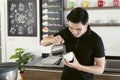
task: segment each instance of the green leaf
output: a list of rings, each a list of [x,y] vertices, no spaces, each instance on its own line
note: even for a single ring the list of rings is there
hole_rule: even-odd
[[[20,48],[16,48],[15,52],[16,51],[19,51],[24,50],[26,49]]]
[[[20,58],[17,56],[19,55],[13,55],[9,58],[12,59]]]
[[[33,57],[35,55],[33,55],[29,52],[25,52],[25,49],[21,48],[17,48],[16,47],[15,52],[14,54],[10,56],[10,59],[16,59],[17,65],[18,63],[18,68],[20,72],[24,70],[24,65],[28,63]]]

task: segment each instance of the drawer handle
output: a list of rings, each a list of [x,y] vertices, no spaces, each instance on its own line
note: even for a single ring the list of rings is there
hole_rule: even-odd
[[[39,69],[25,69],[28,70],[40,71],[51,72],[60,72],[61,74],[62,71],[55,70],[51,70]]]
[[[116,74],[102,74],[100,75],[107,76],[111,76],[120,77],[120,75]]]

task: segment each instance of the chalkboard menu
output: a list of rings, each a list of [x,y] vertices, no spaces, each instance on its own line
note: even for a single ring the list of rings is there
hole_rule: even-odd
[[[56,33],[65,27],[63,27],[63,21],[64,23],[63,19],[64,21],[63,16],[63,4],[64,4],[63,0],[41,0],[40,3],[41,4],[40,8],[41,9],[40,12],[41,17],[40,15],[41,20],[40,24],[41,22],[40,29],[41,33],[40,37],[41,39],[49,35],[55,34]]]
[[[8,0],[8,36],[33,36],[33,37],[37,36],[37,9],[36,0]]]

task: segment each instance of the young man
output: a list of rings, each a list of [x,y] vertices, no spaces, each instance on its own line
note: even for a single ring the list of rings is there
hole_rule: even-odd
[[[65,66],[64,67],[63,73],[61,79],[62,80],[94,80],[94,74],[102,74],[104,70],[105,63],[105,59],[104,46],[101,37],[93,31],[91,30],[89,25],[88,24],[88,15],[87,11],[79,7],[74,9],[68,14],[67,18],[68,22],[68,27],[67,27],[56,34],[52,36],[47,37],[42,40],[41,41],[41,45],[60,44],[62,43],[66,45],[66,52],[68,52],[73,51],[74,55],[74,61],[71,63],[65,60],[64,61]]]

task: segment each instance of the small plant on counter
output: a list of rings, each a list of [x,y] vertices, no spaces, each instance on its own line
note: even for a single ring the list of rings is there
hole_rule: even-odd
[[[34,55],[33,55],[29,52],[25,52],[25,49],[21,48],[16,48],[15,50],[15,54],[11,55],[10,58],[11,59],[16,59],[16,63],[18,64],[18,69],[20,72],[20,74],[24,72],[24,68],[25,64],[26,64],[32,59]],[[23,78],[22,80],[24,80]]]

